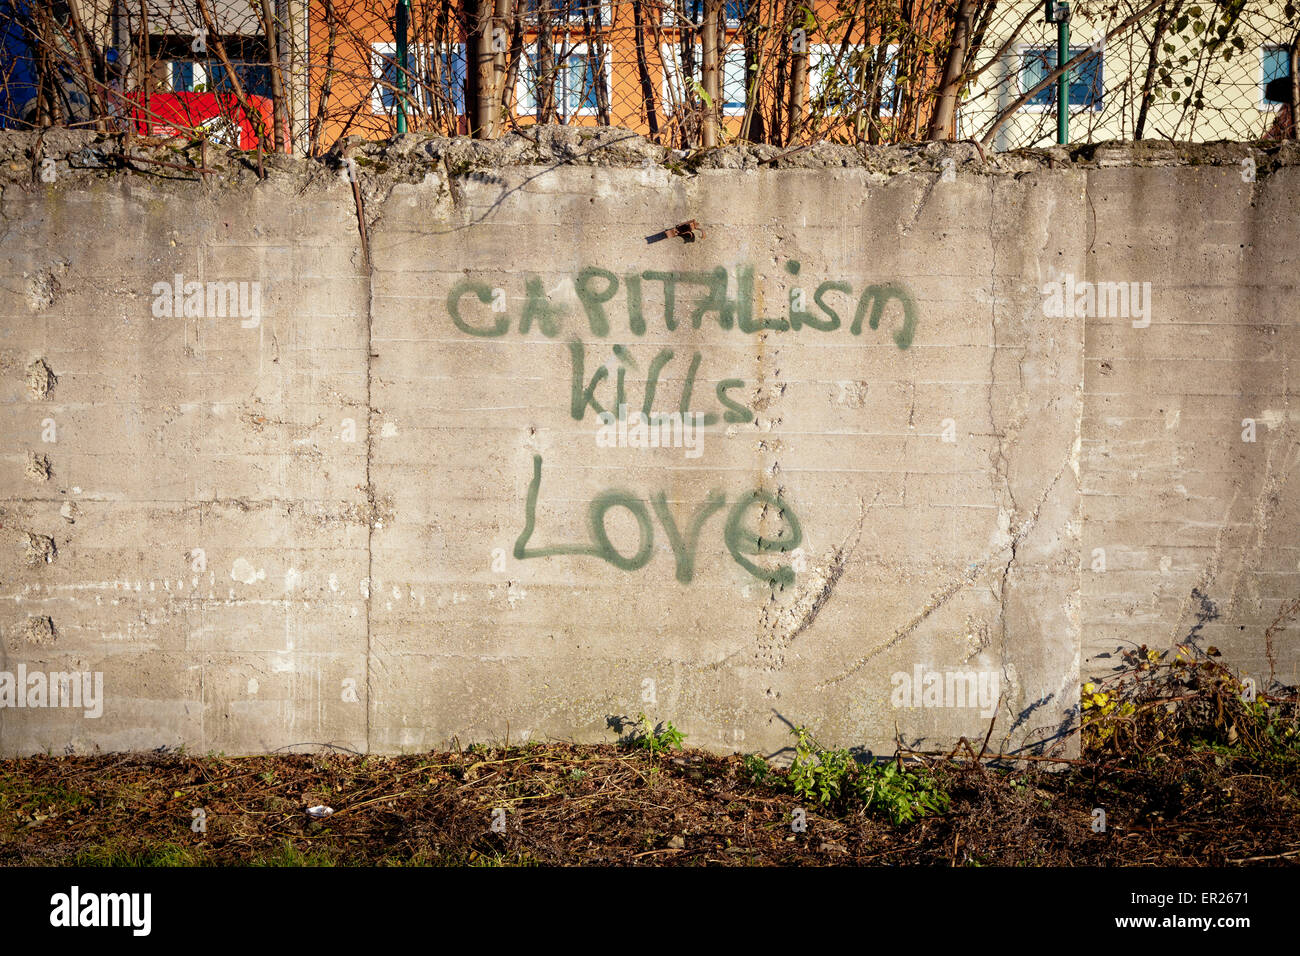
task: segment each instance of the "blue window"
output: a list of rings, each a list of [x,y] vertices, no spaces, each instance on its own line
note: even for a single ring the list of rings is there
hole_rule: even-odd
[[[1093,57],[1072,68],[1069,74],[1068,102],[1070,107],[1097,110],[1101,109],[1103,98],[1103,80],[1102,53]],[[1029,48],[1022,52],[1021,89],[1026,91],[1034,87],[1056,68],[1057,57],[1056,48]],[[1027,107],[1052,108],[1056,101],[1056,91],[1054,83],[1040,91],[1026,103]],[[1067,58],[1071,59],[1087,51],[1087,47],[1071,47]]]
[[[1261,49],[1261,99],[1266,106],[1273,107],[1280,105],[1264,99],[1263,89],[1273,80],[1288,76],[1290,71],[1289,66],[1289,49],[1284,46],[1266,46]]]
[[[451,105],[457,114],[465,113],[465,87],[467,68],[466,44],[455,44],[424,57],[414,48],[408,51],[410,66],[407,73],[408,99],[412,109],[428,108],[431,104],[431,91],[435,89],[434,64],[438,64],[437,85],[441,92],[440,103],[444,106]],[[398,69],[394,44],[375,44],[373,48],[373,73],[376,81],[372,95],[372,107],[375,112],[395,113],[398,102],[397,80]],[[423,59],[429,65],[422,74],[416,72],[415,65]]]
[[[232,63],[243,90],[247,93],[268,97],[272,96],[271,71],[269,65],[242,63]],[[233,92],[233,87],[224,66],[215,62],[208,67],[209,79],[209,90],[216,92]]]
[[[845,48],[838,44],[815,44],[810,47],[810,79],[809,86],[810,98],[816,108],[828,111],[834,110],[847,111],[855,110],[865,105],[868,93],[867,77],[875,67],[878,48],[851,45]],[[898,45],[890,44],[887,48],[884,75],[881,79],[881,110],[886,113],[892,109],[898,65]]]
[[[748,5],[748,0],[724,0],[724,17],[729,24],[738,24],[743,16]],[[697,24],[702,21],[704,10],[704,0],[687,0],[686,11],[692,22]]]
[[[206,92],[233,93],[234,89],[224,65],[217,62],[173,61],[171,65],[171,82],[173,92]],[[268,97],[272,96],[271,74],[269,65],[236,61],[232,63],[243,91],[247,94]]]
[[[393,46],[389,45],[375,46],[377,82],[375,86],[375,96],[379,102],[375,103],[378,112],[393,112],[397,106],[397,90],[398,70]]]
[[[608,16],[600,0],[546,0],[546,7],[549,11],[551,20],[557,22],[567,21],[581,23],[585,19],[593,24],[608,24]],[[526,0],[526,15],[528,20],[535,22],[538,18],[538,13],[542,0]]]
[[[596,54],[588,53],[584,44],[566,49],[557,49],[554,53],[554,99],[556,110],[562,118],[578,115],[591,115],[598,111],[598,88],[604,79]],[[537,93],[539,84],[538,53],[533,46],[527,51],[518,80],[518,109],[521,115],[535,114],[538,107]]]
[[[464,44],[456,44],[454,49],[444,49],[435,54],[438,65],[439,84],[442,92],[444,103],[450,103],[457,114],[465,114],[465,92],[467,69],[466,48]]]
[[[173,92],[185,92],[194,91],[194,70],[195,64],[191,62],[176,61],[171,63],[171,87]]]

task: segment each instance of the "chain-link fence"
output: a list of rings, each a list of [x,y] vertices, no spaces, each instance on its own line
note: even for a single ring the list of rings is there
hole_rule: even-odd
[[[1288,135],[1290,111],[1264,95],[1271,80],[1274,94],[1290,74],[1297,33],[1297,11],[1292,3],[1246,2],[1199,3],[1179,0],[1152,3],[1123,0],[1117,3],[1079,2],[1072,11],[1067,58],[1075,63],[1069,74],[1068,90],[1070,142],[1091,142],[1150,138],[1185,141],[1247,140]],[[1040,10],[1018,5],[1022,20],[1009,24],[1010,8],[996,13],[983,40],[965,65],[966,89],[960,115],[961,132],[1002,149],[1053,143],[1057,124],[1057,96],[1053,86],[1034,91],[1044,77],[1055,70],[1059,38],[1056,24],[1045,22]]]
[[[1075,2],[1069,12],[1067,41],[1050,4],[989,0],[242,0],[0,0],[0,122],[7,126],[71,125],[152,135],[201,136],[243,146],[319,153],[347,134],[381,139],[404,129],[490,136],[538,123],[622,126],[669,146],[689,148],[744,140],[792,148],[811,142],[891,143],[960,138],[1001,150],[1056,141],[1059,98],[1067,100],[1069,142],[1146,138],[1201,140],[1293,136],[1294,59],[1300,20],[1294,3],[1263,0]]]

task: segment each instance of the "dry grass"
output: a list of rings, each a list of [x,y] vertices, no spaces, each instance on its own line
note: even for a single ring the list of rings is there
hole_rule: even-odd
[[[40,757],[0,762],[0,864],[89,865],[693,865],[898,864],[931,865],[1134,865],[1295,864],[1300,861],[1300,746],[1295,695],[1276,693],[1243,702],[1240,682],[1207,651],[1188,644],[1164,655],[1132,650],[1115,679],[1084,693],[1084,758],[1069,764],[1010,766],[1003,761],[925,757],[909,772],[949,798],[945,811],[902,825],[852,799],[820,804],[792,793],[787,771],[763,772],[752,758],[622,745],[531,744],[383,759],[338,753],[233,758],[184,754]],[[305,809],[322,803],[336,811],[325,820],[311,820]],[[794,810],[806,812],[806,831],[792,831]],[[1105,832],[1094,832],[1095,808],[1106,811]],[[206,832],[193,832],[195,809],[205,814]]]

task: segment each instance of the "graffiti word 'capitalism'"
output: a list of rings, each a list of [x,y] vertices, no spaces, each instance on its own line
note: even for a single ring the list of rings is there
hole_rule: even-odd
[[[447,294],[446,309],[456,327],[468,335],[490,338],[504,336],[514,324],[520,334],[528,334],[535,324],[547,338],[560,335],[571,312],[569,303],[575,298],[594,337],[610,335],[615,301],[621,296],[620,316],[625,316],[627,331],[636,336],[645,335],[651,319],[646,305],[652,291],[660,313],[652,319],[671,333],[683,323],[700,330],[706,320],[722,329],[754,334],[763,330],[796,331],[805,328],[828,333],[846,326],[853,336],[861,334],[864,326],[876,331],[888,311],[896,347],[907,350],[913,340],[917,319],[916,306],[908,290],[899,283],[870,284],[856,295],[850,282],[842,280],[824,280],[810,290],[801,286],[790,288],[784,316],[755,317],[755,278],[752,266],[737,267],[733,273],[721,265],[711,271],[645,271],[620,275],[604,268],[588,267],[548,292],[539,276],[526,277],[522,308],[512,322],[505,290],[468,276],[456,282]],[[792,260],[786,264],[786,271],[797,276],[800,263]],[[571,281],[572,295],[558,296],[559,291],[567,291]]]

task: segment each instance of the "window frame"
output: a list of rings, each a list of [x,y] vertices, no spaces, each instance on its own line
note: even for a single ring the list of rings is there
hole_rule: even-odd
[[[1284,44],[1264,43],[1259,45],[1258,70],[1259,82],[1257,87],[1258,93],[1258,107],[1261,111],[1272,112],[1278,111],[1284,104],[1273,102],[1265,98],[1264,90],[1270,80],[1265,73],[1265,51],[1278,51],[1289,57],[1289,48]],[[1287,67],[1289,73],[1289,61]],[[1283,76],[1288,74],[1284,71]]]
[[[809,76],[808,99],[810,104],[819,95],[821,73],[818,67],[820,57],[826,55],[837,56],[843,43],[841,42],[809,44]],[[893,92],[896,88],[898,62],[897,57],[901,45],[896,43],[890,43],[886,45],[887,57],[886,81],[882,84],[880,116],[885,117],[893,117],[891,105]],[[849,43],[845,53],[875,54],[881,44]],[[827,111],[826,116],[833,115]]]
[[[724,99],[720,112],[721,116],[743,116],[746,110],[749,88],[744,59],[745,49],[743,43],[728,44],[723,51],[723,74],[722,78],[723,96],[727,95],[727,63],[733,52],[738,53],[740,58],[739,69],[741,76],[741,94],[744,98],[738,102]],[[660,92],[665,116],[673,115],[672,102],[668,94],[670,81],[678,77],[680,66],[680,58],[677,54],[680,48],[680,41],[675,43],[670,41],[660,45],[661,71],[661,87]],[[702,62],[698,62],[697,66],[701,75],[693,78],[702,84]]]
[[[1044,51],[1055,54],[1055,47],[1029,43],[1015,45],[1012,53],[1016,79],[1017,97],[1027,92],[1030,87],[1025,85],[1025,55],[1032,51]],[[1105,52],[1103,48],[1095,57],[1100,85],[1096,103],[1091,105],[1076,104],[1072,102],[1067,102],[1067,108],[1070,113],[1079,112],[1101,113],[1104,109],[1106,97],[1105,84]],[[1031,101],[1020,107],[1020,111],[1032,113],[1041,113],[1054,112],[1056,108],[1054,96],[1048,104],[1035,104]],[[1091,48],[1090,44],[1076,47],[1071,46],[1068,60]],[[1053,56],[1053,61],[1047,72],[1056,68]]]
[[[391,116],[395,115],[397,107],[396,101],[397,91],[387,87],[387,80],[385,74],[385,67],[388,62],[393,62],[395,74],[399,66],[395,63],[396,53],[396,41],[390,42],[373,42],[369,44],[371,64],[371,79],[370,102],[372,114]],[[383,98],[386,93],[393,97],[393,106],[389,107],[383,104]],[[408,91],[414,98],[423,98],[423,91]]]
[[[525,110],[522,105],[525,94],[529,92],[526,79],[531,72],[531,64],[535,62],[538,43],[535,38],[532,42],[524,44],[515,86],[515,111],[520,118],[537,116],[537,105],[535,99],[530,109]],[[557,88],[561,79],[565,82],[564,95],[557,89],[557,113],[562,121],[566,122],[575,117],[593,117],[599,115],[599,105],[590,108],[580,107],[570,110],[567,84],[569,75],[568,70],[558,70],[557,75]],[[558,52],[562,51],[566,62],[572,57],[581,56],[594,67],[594,54],[585,40],[567,44],[557,43],[553,40]],[[611,100],[611,112],[613,108],[612,57],[611,44],[606,44],[603,68],[605,85]]]
[[[375,115],[396,116],[396,90],[385,88],[386,81],[383,70],[387,62],[393,62],[395,69],[396,42],[370,42],[372,83],[370,94],[371,113]],[[445,52],[451,53],[453,57],[458,53],[464,65],[467,77],[469,65],[467,43],[457,42],[450,45],[436,48],[430,44],[411,45],[408,52],[414,53],[417,61],[426,65],[431,72],[432,58]],[[416,89],[407,91],[419,111],[428,111],[432,104],[428,101],[432,93],[420,82]],[[458,116],[466,115],[466,96],[463,85],[457,93],[452,94],[452,105],[456,106],[459,98]],[[384,106],[383,101],[384,94],[391,94],[394,100],[393,107]]]
[[[596,32],[609,30],[613,25],[613,3],[609,0],[598,0],[589,5],[594,9],[598,9],[601,15],[600,22],[591,24]],[[551,29],[562,29],[568,27],[584,25],[580,11],[576,16],[571,14],[554,17],[551,22]],[[526,29],[536,31],[539,27],[540,22],[534,13],[529,13],[526,1],[522,21]]]

